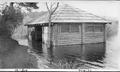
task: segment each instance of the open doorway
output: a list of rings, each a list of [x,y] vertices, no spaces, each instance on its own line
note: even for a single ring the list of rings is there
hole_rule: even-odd
[[[31,32],[32,36],[32,48],[36,51],[40,53],[42,53],[43,52],[42,47],[42,26],[37,26],[34,28],[36,29]]]

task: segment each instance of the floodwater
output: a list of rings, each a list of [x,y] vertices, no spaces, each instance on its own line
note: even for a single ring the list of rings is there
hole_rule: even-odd
[[[105,55],[106,48],[105,47],[105,43],[96,43],[92,44],[85,44],[83,45],[84,47],[84,56],[86,60],[93,61],[98,61],[103,60],[103,59]],[[56,47],[54,51],[54,55],[58,56],[65,57],[68,55],[77,57],[81,57],[83,52],[82,47],[83,46],[79,44],[75,45],[71,45],[57,46]],[[27,39],[25,40],[19,40],[19,44],[22,45],[28,46],[28,42]]]
[[[72,45],[68,45],[60,46],[56,46],[55,50],[54,51],[54,55],[56,55],[58,57],[67,57],[69,56],[72,57],[70,56],[75,57],[82,58],[83,60],[83,56],[85,60],[91,61],[95,61],[99,62],[102,61],[105,55],[105,43],[94,43],[93,44],[89,44],[79,45],[81,44],[74,45],[76,44]]]
[[[120,69],[120,55],[119,57],[120,53],[120,43],[119,45],[120,41],[120,28],[119,26],[119,31],[117,35],[113,37],[111,37],[108,41],[107,39],[106,43],[89,44],[86,44],[85,47],[85,56],[87,60],[96,61],[103,60],[103,61],[105,65],[105,69]],[[56,55],[62,54],[62,56],[69,55],[67,54],[72,55],[81,56],[82,51],[80,47],[82,46],[78,45],[69,45],[67,46],[58,46],[61,48],[57,48],[53,51],[56,52],[53,54],[57,53]],[[26,40],[19,40],[19,44],[23,45],[28,46],[28,41]],[[104,57],[105,54],[105,59]]]

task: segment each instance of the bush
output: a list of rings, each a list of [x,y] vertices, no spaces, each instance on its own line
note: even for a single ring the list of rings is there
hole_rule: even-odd
[[[58,58],[54,58],[53,61],[52,66],[53,64],[53,68],[60,69],[77,69],[77,68],[82,66],[83,64],[84,66],[84,63],[80,63],[79,61],[79,64],[76,60],[75,62],[75,59],[69,58],[60,58],[62,59]]]

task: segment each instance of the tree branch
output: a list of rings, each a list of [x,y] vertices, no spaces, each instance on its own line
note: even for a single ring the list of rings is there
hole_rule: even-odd
[[[52,11],[54,4],[55,6],[55,1],[52,5],[52,2],[51,5],[50,10]]]
[[[46,6],[49,13],[51,12],[48,6],[48,3],[46,1]]]
[[[51,14],[53,14],[55,12],[59,5],[59,2],[58,2],[56,7],[55,8],[52,12]]]

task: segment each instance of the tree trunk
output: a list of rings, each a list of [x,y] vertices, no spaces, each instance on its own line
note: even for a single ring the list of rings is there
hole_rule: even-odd
[[[52,63],[53,55],[53,48],[52,35],[52,28],[51,17],[51,13],[49,16],[49,21],[48,34],[48,59],[50,62],[51,63]]]
[[[49,14],[49,19],[48,17],[49,21],[48,19],[49,23],[48,34],[48,48],[47,46],[48,50],[48,59],[50,60],[50,64],[53,60],[53,48],[52,35],[53,32],[52,31],[53,28],[52,27],[51,17],[58,7],[59,3],[58,1],[56,8],[55,6],[53,9],[53,6],[54,4],[51,5],[49,9],[47,2],[46,5],[46,6],[48,10]]]

